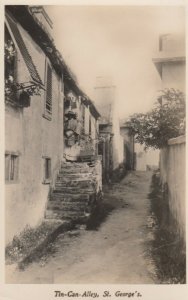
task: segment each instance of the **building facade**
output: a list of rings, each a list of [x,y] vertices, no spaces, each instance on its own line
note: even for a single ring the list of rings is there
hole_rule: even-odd
[[[186,162],[186,144],[185,135],[181,135],[168,141],[168,145],[160,150],[160,176],[163,187],[168,193],[168,199],[163,199],[169,202],[168,203],[171,216],[170,222],[172,223],[173,232],[178,232],[179,238],[183,239],[185,246],[186,234],[186,217],[185,210],[186,212],[185,198],[186,172],[185,168]],[[168,35],[160,36],[159,43],[159,53],[153,60],[154,63],[161,78],[161,84],[162,88],[172,88],[185,93],[185,61],[186,63],[185,54],[185,40],[184,36],[178,35]]]
[[[22,231],[27,225],[34,226],[40,223],[44,217],[50,191],[54,188],[62,163],[72,159],[67,158],[67,153],[71,155],[71,140],[67,144],[68,134],[72,130],[74,139],[74,146],[77,142],[80,154],[81,150],[81,133],[88,133],[88,138],[94,145],[96,138],[99,114],[91,101],[78,87],[73,75],[55,46],[52,36],[52,22],[42,6],[28,6],[22,5],[5,7],[5,108],[5,161],[6,233],[6,242],[10,241],[14,235]],[[68,119],[75,120],[80,122],[72,122],[72,129],[67,124]],[[70,113],[76,113],[78,117],[73,119],[69,117]],[[92,154],[97,154],[95,144],[92,148]],[[68,97],[71,102],[70,106],[66,106]]]
[[[97,145],[99,132],[98,134],[98,119],[100,115],[93,104],[93,103],[78,87],[75,82],[71,83],[65,79],[65,104],[64,108],[65,122],[64,135],[65,145],[64,156],[66,160],[71,161],[81,161],[90,157],[98,155],[98,149]]]
[[[122,165],[124,160],[124,140],[120,133],[120,126],[117,107],[118,103],[117,102],[116,88],[113,84],[112,79],[108,77],[98,77],[95,88],[95,96],[94,98],[96,106],[102,116],[99,120],[99,132],[100,136],[99,149],[99,154],[102,155],[103,171],[103,177],[108,181],[110,175]]]
[[[153,59],[154,64],[161,78],[161,82],[162,88],[172,88],[177,89],[185,93],[185,42],[184,37],[180,35],[175,35],[167,34],[160,36],[159,41],[159,50]]]

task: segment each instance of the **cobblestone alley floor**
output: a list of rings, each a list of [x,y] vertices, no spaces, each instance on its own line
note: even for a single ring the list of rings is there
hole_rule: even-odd
[[[152,228],[149,223],[150,217],[150,204],[147,196],[149,191],[152,173],[138,171],[131,172],[119,183],[114,184],[104,190],[104,199],[103,206],[108,214],[98,228],[92,228],[91,223],[88,230],[81,228],[59,235],[53,246],[53,253],[37,262],[34,262],[23,271],[13,270],[10,265],[7,272],[7,282],[10,283],[97,283],[134,284],[151,284],[158,283],[156,278],[155,267],[150,254],[150,243],[153,238]]]

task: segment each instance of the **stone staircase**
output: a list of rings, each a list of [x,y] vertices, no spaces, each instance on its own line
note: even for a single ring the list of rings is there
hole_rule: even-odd
[[[63,162],[62,164],[53,189],[50,193],[45,215],[45,219],[66,220],[84,220],[88,218],[92,210],[92,208],[96,200],[97,192],[97,180],[95,166],[84,162],[77,163],[73,162]]]

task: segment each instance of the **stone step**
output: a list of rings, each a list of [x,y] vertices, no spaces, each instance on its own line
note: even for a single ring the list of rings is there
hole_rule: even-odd
[[[70,202],[54,201],[49,201],[47,205],[47,209],[58,210],[69,211],[67,210],[74,211],[84,211],[87,207],[87,202]]]
[[[88,178],[92,177],[91,178],[95,177],[95,174],[91,172],[86,172],[88,173],[69,173],[63,174],[65,173],[60,173],[57,175],[57,179],[59,178],[61,178],[59,179],[64,178],[68,180],[72,178],[72,179],[76,179],[80,178],[80,179],[84,178]]]
[[[65,187],[72,188],[81,188],[79,189],[86,188],[90,188],[88,189],[94,188],[95,184],[95,183],[89,180],[87,181],[77,181],[63,182],[59,182],[59,181],[55,183],[55,189],[62,188],[67,188]]]
[[[59,169],[62,170],[64,170],[66,172],[73,171],[73,169],[76,173],[80,171],[81,170],[86,171],[90,171],[89,170],[94,167],[91,166],[91,167],[87,165],[88,166],[81,166],[83,165],[79,166],[73,166],[75,165],[67,167],[63,166]]]
[[[80,168],[82,169],[67,169],[69,170],[64,169],[60,169],[59,172],[60,176],[61,174],[64,175],[73,175],[73,174],[78,176],[80,174],[84,174],[93,173],[91,172],[95,170],[93,169],[84,169]]]
[[[76,163],[62,162],[61,167],[56,180],[54,189],[50,195],[46,210],[45,217],[48,220],[74,220],[88,217],[90,209],[89,206],[90,200],[95,194],[96,179],[95,170],[95,166],[89,166],[87,162]]]
[[[89,167],[88,163],[86,162],[61,162],[61,167],[68,168],[73,167],[77,168],[75,167]]]
[[[95,178],[95,174],[91,173],[80,173],[79,175],[77,174],[61,174],[63,173],[57,175],[57,180],[67,180],[65,181],[74,180],[84,180],[90,178],[92,179]]]
[[[54,194],[60,193],[73,194],[90,194],[95,192],[94,188],[88,188],[90,187],[84,188],[82,188],[82,189],[78,186],[73,188],[71,187],[55,187],[55,189],[53,191]]]
[[[79,183],[86,182],[90,183],[96,181],[94,177],[95,176],[89,176],[79,177],[77,178],[73,177],[73,178],[65,176],[66,177],[61,177],[56,180],[56,182],[62,182],[69,183],[73,182],[73,183],[77,182]]]
[[[49,202],[58,200],[62,202],[85,202],[89,201],[89,195],[85,194],[68,194],[56,193],[52,193],[50,197],[50,201]]]
[[[86,214],[84,212],[72,211],[74,212],[67,211],[51,210],[46,210],[45,214],[45,218],[50,219],[58,219],[62,220],[63,218],[63,220],[68,219],[76,219],[80,218],[85,217]]]

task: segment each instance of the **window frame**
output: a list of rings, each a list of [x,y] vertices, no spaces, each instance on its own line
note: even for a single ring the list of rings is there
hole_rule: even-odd
[[[43,156],[42,159],[43,157],[43,182],[41,183],[45,184],[49,184],[51,183],[52,175],[52,170],[51,165],[52,167],[51,161],[52,163],[51,157],[47,156]],[[51,163],[50,164],[47,169],[47,161]],[[46,173],[49,173],[49,175],[47,178]],[[48,168],[48,172],[46,172],[47,170]]]
[[[19,182],[19,162],[20,156],[18,152],[10,151],[5,151],[5,182],[6,184],[17,183]],[[6,161],[6,157],[8,157],[8,159],[6,163]],[[6,169],[7,164],[8,161],[8,168],[7,167]],[[7,169],[8,169],[8,175],[7,173]]]

